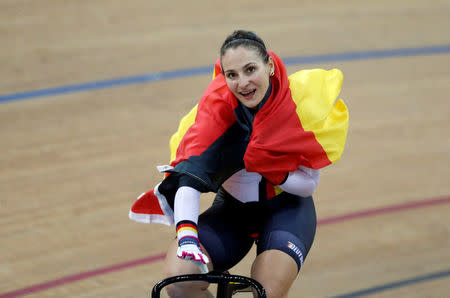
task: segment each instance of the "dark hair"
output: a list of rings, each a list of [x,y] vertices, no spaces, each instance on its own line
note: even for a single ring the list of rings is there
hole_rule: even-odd
[[[262,39],[254,33],[250,31],[242,30],[236,30],[226,38],[221,47],[220,52],[221,59],[225,54],[227,50],[231,48],[234,49],[239,46],[243,46],[249,48],[255,49],[259,54],[265,63],[268,63],[269,59],[269,55],[266,49],[266,47]]]

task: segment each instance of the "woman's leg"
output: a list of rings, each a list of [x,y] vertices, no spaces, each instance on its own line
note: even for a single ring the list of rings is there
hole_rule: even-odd
[[[210,260],[208,267],[211,271],[214,269],[220,271],[228,270],[240,261],[248,252],[253,244],[253,240],[245,230],[248,217],[247,208],[244,208],[242,203],[236,201],[225,192],[223,190],[219,190],[213,203],[214,204],[199,216],[198,225],[198,234],[202,249],[206,254]],[[166,257],[166,277],[183,274],[200,273],[199,269],[196,265],[189,261],[182,260],[177,257],[178,244],[176,238],[170,245]],[[206,290],[209,284],[205,282],[185,282],[172,284],[168,289],[169,294],[173,297],[212,297],[210,293]]]
[[[252,277],[260,282],[264,287],[268,297],[287,297],[289,290],[296,278],[311,247],[315,236],[316,226],[316,216],[314,204],[312,197],[304,198],[296,196],[287,193],[283,193],[278,196],[270,200],[266,204],[267,216],[263,229],[257,242],[257,256],[252,266]]]
[[[196,274],[200,273],[199,267],[194,264],[193,262],[181,259],[177,257],[178,242],[175,238],[170,244],[165,259],[165,276],[168,277],[184,274]],[[165,287],[165,289],[170,297],[214,297],[207,289],[209,285],[207,282],[202,282],[182,282],[174,283]],[[202,248],[206,255],[210,258],[209,254],[202,245]],[[210,271],[213,267],[211,262],[207,264]]]

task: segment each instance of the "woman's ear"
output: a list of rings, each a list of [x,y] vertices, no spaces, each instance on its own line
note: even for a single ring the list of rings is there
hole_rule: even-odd
[[[275,67],[274,64],[273,59],[270,55],[269,59],[268,64],[270,76],[273,76],[275,71]]]

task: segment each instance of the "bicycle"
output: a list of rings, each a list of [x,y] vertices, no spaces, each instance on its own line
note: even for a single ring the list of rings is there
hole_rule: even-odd
[[[228,272],[216,272],[212,271],[208,273],[196,274],[185,274],[166,278],[158,282],[152,289],[152,298],[160,298],[161,290],[167,285],[178,282],[193,281],[205,281],[211,283],[217,284],[217,289],[216,298],[231,298],[234,294],[242,292],[252,292],[253,288],[255,290],[259,298],[266,298],[265,290],[259,282],[249,277],[231,274]]]

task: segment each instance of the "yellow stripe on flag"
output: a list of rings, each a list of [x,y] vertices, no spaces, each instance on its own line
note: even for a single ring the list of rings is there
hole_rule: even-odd
[[[343,79],[343,75],[341,71],[337,69],[333,69],[328,71],[320,69],[312,69],[310,70],[303,70],[289,76],[291,94],[293,99],[297,106],[296,111],[299,116],[302,126],[305,131],[312,131],[316,139],[323,148],[326,153],[329,160],[333,163],[339,160],[343,152],[345,145],[348,127],[348,121],[349,117],[347,107],[341,99],[336,101],[341,89]]]
[[[171,163],[174,159],[175,160],[178,147],[182,139],[186,133],[189,128],[193,124],[194,124],[197,112],[197,105],[195,105],[188,114],[181,119],[177,132],[172,135],[169,145],[170,145],[170,152],[171,154],[170,161]]]

